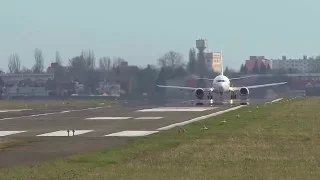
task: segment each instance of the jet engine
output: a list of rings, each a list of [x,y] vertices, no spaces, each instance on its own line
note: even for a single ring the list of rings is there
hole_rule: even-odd
[[[199,99],[203,99],[204,94],[204,90],[200,88],[198,88],[195,92],[196,97]]]
[[[241,87],[243,88],[240,88],[239,93],[241,96],[245,96],[249,95],[249,89],[245,87]]]

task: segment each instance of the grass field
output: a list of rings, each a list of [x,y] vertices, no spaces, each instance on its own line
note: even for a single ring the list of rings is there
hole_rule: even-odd
[[[1,100],[0,103],[0,110],[3,109],[24,109],[43,108],[47,108],[66,107],[86,107],[99,106],[103,106],[110,105],[111,101],[97,100],[72,100],[68,101],[58,100],[23,100],[19,101],[15,100]]]
[[[141,137],[127,145],[94,153],[76,156],[32,166],[22,166],[14,168],[0,170],[0,177],[4,179],[133,179],[256,179],[320,179],[320,98],[301,98],[288,101],[283,101],[273,104],[262,105],[258,107],[252,106],[245,107],[210,119],[184,126],[185,132],[181,132],[179,128],[173,129],[146,137]],[[207,130],[202,129],[205,124]]]

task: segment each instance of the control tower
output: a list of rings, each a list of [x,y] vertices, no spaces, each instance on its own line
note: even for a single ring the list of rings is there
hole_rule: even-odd
[[[197,48],[199,52],[198,54],[197,70],[196,70],[200,77],[204,77],[205,76],[207,71],[207,67],[206,63],[204,50],[207,48],[207,40],[205,39],[200,39],[196,40],[196,48]],[[197,83],[201,83],[197,85],[199,86],[197,87],[205,87],[205,85],[204,81],[201,80]]]
[[[207,47],[207,40],[205,39],[198,39],[200,40],[196,40],[196,47],[199,51],[199,54],[204,53],[204,51]]]

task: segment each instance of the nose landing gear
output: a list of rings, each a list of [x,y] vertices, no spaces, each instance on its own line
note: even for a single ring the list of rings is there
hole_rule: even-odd
[[[207,100],[212,100],[213,98],[212,92],[208,92],[207,98],[209,99]]]

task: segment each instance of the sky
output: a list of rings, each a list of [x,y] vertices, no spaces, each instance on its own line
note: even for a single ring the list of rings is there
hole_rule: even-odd
[[[298,58],[304,55],[312,56],[320,54],[319,41],[320,25],[317,20],[318,15],[317,11],[320,4],[319,0],[290,1],[286,0],[244,0],[238,1],[232,0],[163,0],[159,1],[145,0],[90,0],[27,0],[1,0],[0,11],[0,69],[7,70],[8,58],[12,53],[17,53],[23,66],[30,68],[34,63],[34,48],[40,48],[43,52],[46,68],[54,61],[56,51],[60,52],[64,65],[68,64],[69,59],[80,54],[81,50],[93,49],[97,59],[104,56],[117,57],[123,57],[131,64],[142,66],[149,64],[157,64],[157,58],[171,50],[181,53],[187,62],[189,49],[195,47],[196,39],[203,38],[208,40],[208,51],[223,51],[223,65],[238,69],[250,55],[266,56],[266,58],[280,58],[283,54],[290,58]]]

